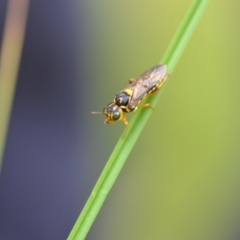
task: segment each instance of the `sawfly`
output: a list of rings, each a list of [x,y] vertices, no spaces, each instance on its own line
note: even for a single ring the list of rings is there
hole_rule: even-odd
[[[158,64],[145,72],[136,79],[129,79],[129,85],[117,94],[115,96],[112,102],[111,102],[103,108],[103,112],[91,112],[94,114],[99,114],[103,113],[105,121],[103,122],[110,124],[116,121],[122,121],[127,128],[128,122],[125,116],[125,113],[133,112],[137,110],[138,106],[147,107],[151,105],[147,103],[140,103],[145,97],[153,94],[157,92],[162,86],[166,80],[168,75],[167,74],[167,66],[163,64]]]

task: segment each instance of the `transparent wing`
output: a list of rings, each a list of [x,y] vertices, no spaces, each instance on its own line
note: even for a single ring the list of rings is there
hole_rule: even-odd
[[[145,97],[145,96],[151,89],[155,87],[162,81],[163,81],[166,74],[166,65],[157,65],[152,68],[148,70],[144,73],[132,83],[130,84],[128,88],[131,88],[133,91],[132,97],[129,103],[129,106],[134,106]]]

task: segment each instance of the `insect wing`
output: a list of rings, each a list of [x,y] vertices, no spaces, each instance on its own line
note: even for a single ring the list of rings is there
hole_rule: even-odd
[[[153,88],[159,85],[164,79],[166,75],[166,65],[157,65],[152,68],[148,70],[144,73],[132,83],[129,86],[133,91],[132,97],[129,104],[130,107],[135,105],[144,98],[147,93]]]

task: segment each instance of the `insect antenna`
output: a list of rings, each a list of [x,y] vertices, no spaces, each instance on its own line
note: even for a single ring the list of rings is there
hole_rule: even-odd
[[[102,112],[91,112],[91,114],[102,114]]]

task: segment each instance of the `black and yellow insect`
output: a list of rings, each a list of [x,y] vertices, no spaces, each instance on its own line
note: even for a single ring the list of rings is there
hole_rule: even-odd
[[[130,79],[129,81],[130,85],[129,85],[124,89],[117,94],[116,95],[112,102],[107,105],[103,108],[103,112],[91,112],[94,114],[99,113],[103,113],[105,120],[104,122],[110,124],[116,121],[123,121],[126,127],[128,126],[128,122],[124,114],[136,111],[139,105],[143,107],[147,107],[151,105],[144,103],[140,102],[147,96],[154,94],[164,83],[168,76],[166,72],[167,66],[163,64],[159,64],[144,72],[141,76],[136,79]]]

